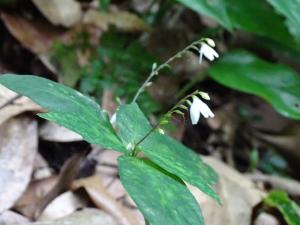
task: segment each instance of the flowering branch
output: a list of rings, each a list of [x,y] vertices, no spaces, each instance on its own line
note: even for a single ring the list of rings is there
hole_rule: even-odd
[[[173,113],[178,113],[176,114],[184,115],[182,114],[184,113],[177,109],[179,108],[183,108],[180,106],[184,106],[187,110],[187,107],[183,105],[185,104],[183,103],[187,103],[190,101],[187,99],[194,95],[198,93],[198,91],[196,91],[186,96],[182,99],[174,106],[165,114],[162,117],[142,139],[135,144],[135,146],[137,146],[142,142],[153,132],[162,125],[168,123]]]
[[[183,110],[187,111],[190,106],[190,116],[193,124],[197,124],[200,118],[201,113],[205,118],[214,117],[214,115],[208,106],[204,102],[199,99],[198,95],[204,99],[210,100],[208,94],[197,90],[192,93],[188,95],[183,98],[166,113],[145,135],[145,136],[132,146],[132,154],[135,155],[138,153],[137,146],[143,142],[150,135],[157,129],[162,125],[168,123],[170,119],[174,113],[184,116]],[[169,67],[171,62],[178,58],[181,58],[183,54],[192,49],[198,50],[199,54],[199,63],[201,63],[203,55],[211,61],[219,57],[218,53],[214,50],[215,44],[213,40],[208,38],[203,38],[194,42],[170,58],[158,67],[156,63],[153,64],[151,72],[140,88],[138,90],[132,101],[134,103],[147,86],[151,85],[151,80],[154,76],[159,74],[159,71],[166,67]],[[189,99],[192,98],[193,102]],[[197,46],[200,45],[200,48]]]
[[[202,44],[207,40],[211,40],[212,39],[203,38],[199,40],[194,42],[176,54],[170,58],[162,64],[158,66],[157,66],[156,62],[155,64],[153,64],[152,70],[148,77],[144,82],[143,84],[138,90],[131,103],[136,102],[136,101],[139,96],[144,90],[147,86],[149,86],[151,80],[154,76],[159,74],[159,71],[166,67],[169,67],[169,64],[173,61],[178,58],[180,58],[188,51],[192,49],[196,49],[200,54],[200,51],[197,46],[197,45]]]
[[[214,115],[207,105],[196,96],[199,96],[207,100],[211,100],[210,99],[207,93],[196,90],[192,93],[188,95],[183,98],[166,113],[165,113],[159,121],[153,126],[151,130],[149,130],[145,136],[135,144],[134,149],[148,137],[149,137],[151,133],[152,133],[162,125],[167,124],[174,113],[184,116],[184,112],[181,111],[183,110],[188,110],[188,106],[189,106],[190,106],[190,113],[191,119],[193,124],[197,124],[200,118],[200,114],[201,114],[206,118],[210,117],[214,117]],[[193,102],[190,101],[190,98],[192,98]]]

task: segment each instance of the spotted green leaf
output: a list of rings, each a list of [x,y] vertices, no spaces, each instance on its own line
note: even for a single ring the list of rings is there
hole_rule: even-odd
[[[198,205],[190,192],[185,185],[180,179],[158,167],[150,161],[132,157],[123,156],[118,159],[120,177],[123,185],[135,202],[147,221],[152,225],[205,225]]]
[[[124,147],[114,131],[105,112],[100,107],[100,106],[89,98],[76,91],[61,84],[40,77],[28,75],[17,75],[7,74],[0,76],[0,83],[15,92],[28,97],[50,112],[39,114],[39,116],[46,119],[57,123],[80,134],[85,140],[91,143],[99,145],[106,148],[113,149],[123,152],[126,151]]]
[[[212,187],[215,183],[217,179],[217,174],[208,165],[203,162],[199,156],[190,149],[186,147],[174,139],[166,135],[163,135],[158,132],[154,132],[142,142],[138,146],[143,153],[154,162],[164,169],[173,174],[174,174],[187,182],[195,186],[208,195],[220,202],[219,198]],[[139,142],[147,133],[152,128],[145,116],[136,103],[124,105],[117,110],[117,126],[119,130],[119,134],[125,145],[131,144],[131,146]]]

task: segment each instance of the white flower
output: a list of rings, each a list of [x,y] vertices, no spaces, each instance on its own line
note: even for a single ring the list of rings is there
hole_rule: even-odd
[[[116,113],[114,113],[110,119],[110,123],[113,125],[115,125],[116,121]]]
[[[214,59],[219,57],[219,54],[209,45],[205,43],[202,43],[199,51],[200,56],[199,57],[199,64],[201,64],[203,55],[208,59],[211,61],[215,60]]]
[[[195,96],[193,96],[193,100],[192,104],[190,108],[190,117],[193,125],[197,124],[200,118],[200,114],[202,114],[205,118],[214,117],[214,115],[213,113],[207,105],[197,97]]]

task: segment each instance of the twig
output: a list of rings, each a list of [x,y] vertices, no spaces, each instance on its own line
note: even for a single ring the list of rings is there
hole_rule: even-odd
[[[76,154],[66,161],[66,162],[63,167],[59,176],[59,178],[55,186],[47,193],[45,197],[41,199],[39,203],[36,206],[33,213],[32,217],[34,220],[38,218],[50,202],[70,187],[73,180],[74,180],[78,173],[80,168],[80,163],[86,153],[87,152],[83,152]]]
[[[128,209],[114,199],[114,198],[108,191],[101,181],[101,177],[96,175],[89,177],[85,178],[75,181],[72,185],[72,190],[76,190],[79,188],[84,188],[89,196],[91,200],[97,208],[99,208],[108,213],[116,220],[117,224],[122,225],[137,225],[138,223],[135,217],[131,216]]]
[[[252,180],[256,182],[260,182],[269,183],[274,188],[282,189],[283,190],[292,195],[299,196],[300,196],[300,182],[291,179],[275,176],[260,174],[247,174],[246,176],[250,178]]]
[[[17,95],[10,99],[2,105],[0,106],[0,110],[1,110],[7,106],[11,104],[13,104],[13,102],[23,96],[21,95],[17,94],[19,95]]]

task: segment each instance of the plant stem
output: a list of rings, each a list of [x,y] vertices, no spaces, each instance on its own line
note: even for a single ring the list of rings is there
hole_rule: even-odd
[[[177,58],[180,58],[186,52],[191,49],[199,49],[195,46],[203,42],[203,38],[199,40],[194,42],[186,47],[182,50],[177,53],[162,64],[157,67],[153,67],[150,74],[149,75],[142,85],[138,90],[132,101],[132,103],[136,102],[136,101],[139,96],[144,90],[148,84],[155,75],[158,75],[159,71],[168,66],[173,61]],[[200,92],[198,90],[188,95],[183,98],[174,106],[160,119],[158,123],[154,126],[146,133],[144,137],[139,140],[135,145],[133,152],[134,156],[136,154],[135,150],[137,146],[143,142],[146,138],[150,136],[150,134],[154,132],[166,119],[168,120],[175,111],[180,105],[184,104],[185,101],[192,96]]]
[[[175,110],[181,105],[189,98],[199,93],[199,91],[197,90],[192,93],[184,97],[174,106],[170,109],[166,115],[169,113],[171,113]]]
[[[145,219],[144,218],[145,222],[145,225],[151,225],[149,221]]]
[[[159,71],[166,67],[173,61],[177,58],[179,58],[186,52],[191,49],[196,48],[196,45],[201,43],[203,40],[201,39],[197,41],[196,41],[189,45],[185,48],[184,49],[177,53],[162,64],[155,68],[153,68],[147,79],[146,79],[142,85],[138,90],[132,101],[132,103],[136,102],[136,101],[139,96],[144,90],[148,84],[155,75],[158,75]]]
[[[159,127],[160,123],[159,121],[154,127],[151,127],[153,128],[149,131],[148,131],[146,135],[135,144],[135,146],[137,146],[141,143],[153,132]]]
[[[162,123],[165,120],[171,117],[171,116],[176,109],[179,108],[180,105],[184,104],[185,101],[189,98],[199,93],[199,91],[197,90],[192,93],[188,95],[183,98],[174,106],[160,119],[158,123],[157,123],[147,132],[143,138],[138,141],[135,145],[135,147],[142,143],[146,138],[150,136],[150,134],[154,132]]]

